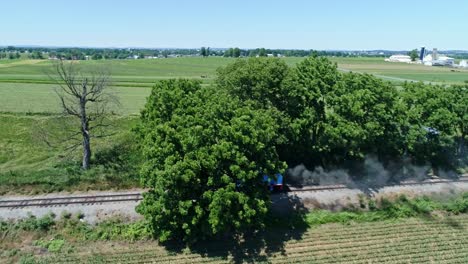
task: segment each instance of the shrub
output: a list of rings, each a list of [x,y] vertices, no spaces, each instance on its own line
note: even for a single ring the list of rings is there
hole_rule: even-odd
[[[30,231],[48,231],[51,227],[55,225],[55,220],[54,222],[55,214],[51,213],[39,218],[34,217],[36,216],[31,215],[27,218],[19,222],[18,225],[20,229]]]
[[[63,239],[53,239],[49,241],[42,240],[38,240],[33,243],[35,246],[39,246],[43,248],[45,248],[50,252],[60,252],[64,244],[65,244],[65,240]]]

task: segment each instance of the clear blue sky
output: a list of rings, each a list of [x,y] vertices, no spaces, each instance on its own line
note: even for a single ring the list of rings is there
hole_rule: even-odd
[[[166,47],[197,48],[203,46],[216,47],[321,49],[378,49],[407,50],[424,45],[441,49],[468,49],[468,1],[463,0],[427,1],[413,0],[330,0],[326,1],[306,0],[238,0],[234,1],[212,0],[172,0],[163,1],[153,0],[15,0],[0,2],[0,45],[90,46],[97,47]]]

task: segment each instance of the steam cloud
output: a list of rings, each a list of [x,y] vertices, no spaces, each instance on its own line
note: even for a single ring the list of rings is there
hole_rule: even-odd
[[[342,169],[328,170],[328,171],[321,167],[315,167],[312,171],[307,169],[303,164],[297,166],[293,168],[288,169],[286,173],[287,179],[290,183],[300,185],[332,185],[336,184],[353,185],[382,186],[387,184],[392,181],[407,180],[414,180],[419,181],[427,178],[430,167],[428,166],[418,166],[412,165],[408,159],[399,164],[389,164],[387,168],[374,157],[372,156],[367,156],[364,161],[362,168],[359,172],[359,175],[352,176],[348,170]],[[450,173],[445,172],[439,172],[442,176]]]

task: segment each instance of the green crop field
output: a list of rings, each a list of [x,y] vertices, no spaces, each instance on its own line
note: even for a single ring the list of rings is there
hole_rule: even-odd
[[[370,223],[328,224],[312,227],[304,231],[276,229],[255,240],[235,247],[232,241],[214,242],[207,242],[191,250],[185,250],[173,251],[159,245],[153,241],[125,242],[121,241],[75,242],[66,242],[58,253],[47,253],[29,257],[41,263],[221,263],[358,263],[468,263],[468,215],[464,214],[459,216],[439,217],[431,220],[416,218],[391,222],[386,221]]]
[[[57,85],[53,84],[16,83],[0,83],[0,112],[13,113],[58,113],[61,111],[57,95],[55,89]],[[140,110],[143,106],[150,91],[151,87],[125,87],[113,86],[111,89],[113,94],[119,97],[120,106],[116,109],[114,109],[118,114],[125,115],[138,114]]]
[[[108,68],[112,74],[113,82],[113,89],[119,97],[122,104],[120,114],[137,114],[143,105],[151,87],[156,80],[171,78],[192,78],[199,79],[206,84],[212,83],[216,75],[216,69],[233,61],[233,58],[212,58],[185,57],[176,58],[145,60],[119,60],[97,61],[82,61],[76,62],[90,68]],[[52,62],[47,60],[0,60],[0,112],[17,113],[57,113],[59,109],[54,91],[55,84],[49,78],[52,68]],[[468,79],[468,71],[445,68],[399,63],[392,63],[384,62],[382,58],[331,58],[344,71],[367,72],[391,81],[399,82],[407,80],[432,82],[449,84],[454,83],[462,83]],[[284,58],[289,65],[293,65],[304,58]]]
[[[231,58],[215,57],[211,58],[189,57],[181,58],[156,59],[134,60],[111,60],[89,61],[80,61],[74,62],[89,68],[105,68],[111,72],[113,80],[116,84],[129,85],[141,83],[151,86],[151,83],[159,79],[174,78],[193,78],[200,79],[206,82],[210,82],[216,76],[216,69],[227,64],[235,59]],[[46,60],[14,60],[10,61],[4,60],[0,67],[0,82],[46,83],[50,83],[50,79],[47,75],[52,73],[52,68],[53,62]],[[302,58],[285,58],[289,64],[294,64]]]

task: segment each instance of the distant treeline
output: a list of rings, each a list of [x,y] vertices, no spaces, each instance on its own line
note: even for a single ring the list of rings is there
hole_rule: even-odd
[[[383,57],[388,55],[387,53],[374,51],[325,51],[307,50],[285,49],[267,49],[263,48],[251,49],[241,49],[236,47],[227,49],[215,49],[207,47],[202,47],[199,49],[139,49],[129,48],[125,49],[119,48],[58,48],[36,47],[19,47],[9,46],[7,47],[0,47],[0,59],[16,59],[20,58],[39,59],[54,59],[77,60],[125,59],[163,58],[171,57],[190,56],[201,56],[205,57],[209,56],[230,57],[291,57],[306,57],[311,55],[343,57],[356,57],[360,56],[377,57]]]
[[[202,47],[198,49],[157,49],[119,48],[58,48],[36,47],[19,47],[9,46],[7,47],[0,47],[0,59],[17,59],[21,58],[40,59],[88,60],[115,59],[130,59],[161,58],[187,56],[201,56],[205,57],[209,56],[236,57],[302,57],[313,56],[336,57],[386,57],[400,53],[405,55],[408,51],[392,51],[384,50],[362,51],[323,51],[315,50],[285,49],[268,49],[264,48],[248,49],[241,49],[236,47],[225,49],[216,49],[208,47]],[[468,52],[460,51],[443,52],[457,59],[468,59]]]
[[[138,59],[159,57],[182,56],[194,56],[199,54],[199,50],[193,49],[128,49],[106,48],[56,48],[34,47],[19,47],[7,46],[9,47],[0,48],[0,58],[13,59],[20,58],[22,53],[26,55],[22,56],[31,59],[53,59],[76,60],[89,60],[112,59]]]
[[[389,54],[383,52],[367,51],[329,51],[307,50],[285,49],[264,49],[266,48],[248,49],[230,48],[225,50],[223,54],[224,57],[284,57],[301,57],[314,56],[337,57],[384,57]]]

